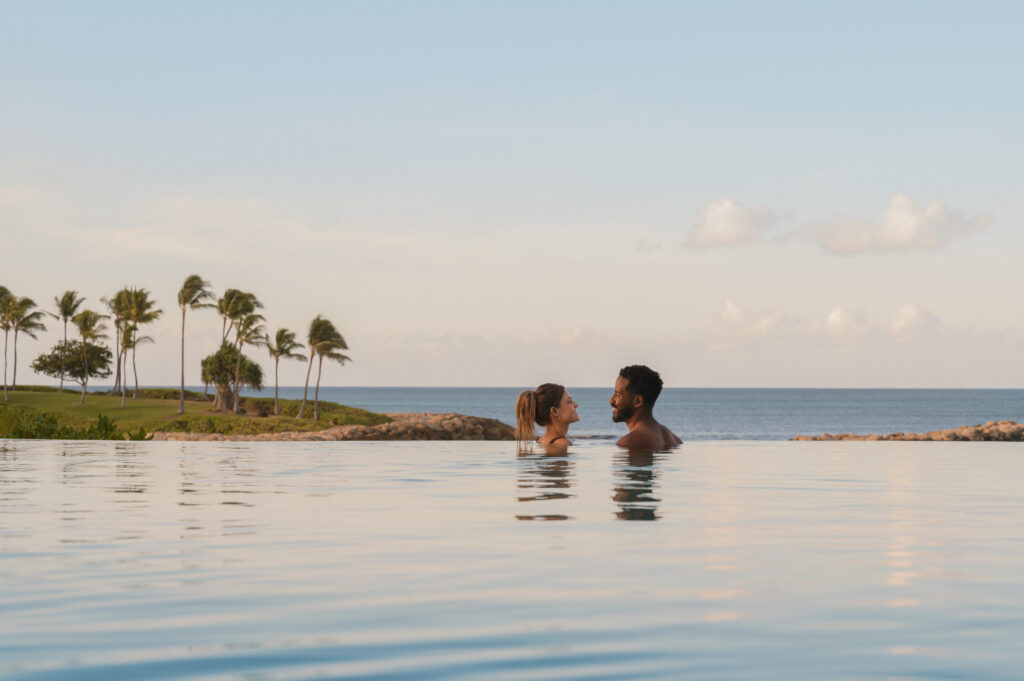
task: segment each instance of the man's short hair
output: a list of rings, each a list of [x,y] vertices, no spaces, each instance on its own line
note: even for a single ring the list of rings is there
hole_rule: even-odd
[[[658,373],[644,365],[630,365],[621,369],[618,375],[628,381],[627,390],[643,397],[644,403],[649,408],[653,407],[662,390],[663,382]]]

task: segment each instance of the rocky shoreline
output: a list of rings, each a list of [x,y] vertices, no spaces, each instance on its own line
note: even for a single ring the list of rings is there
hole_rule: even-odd
[[[425,413],[387,413],[392,422],[373,426],[355,425],[337,426],[318,431],[267,433],[251,435],[236,435],[178,432],[155,432],[153,440],[178,441],[319,441],[370,440],[514,440],[514,428],[494,419],[464,415],[452,412],[447,414]]]
[[[797,441],[845,440],[860,441],[1010,441],[1017,442],[1024,441],[1024,424],[1008,421],[991,421],[982,425],[962,426],[958,428],[920,433],[908,433],[898,432],[885,435],[875,434],[864,435],[851,433],[831,434],[826,433],[820,436],[796,436],[790,440]]]

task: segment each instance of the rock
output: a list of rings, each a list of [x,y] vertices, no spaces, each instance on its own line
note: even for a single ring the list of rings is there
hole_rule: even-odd
[[[989,421],[983,425],[963,426],[958,428],[922,433],[908,433],[900,432],[884,435],[874,434],[864,435],[851,433],[837,434],[824,433],[820,436],[797,436],[790,439],[794,441],[829,441],[833,440],[890,441],[896,440],[903,441],[1010,441],[1017,442],[1024,441],[1024,424],[1007,421]]]
[[[154,440],[183,441],[286,441],[391,440],[515,440],[513,427],[494,419],[464,415],[453,412],[446,414],[425,413],[390,413],[391,422],[374,426],[353,425],[332,427],[320,431],[269,433],[253,435],[231,435],[198,433],[154,432]]]

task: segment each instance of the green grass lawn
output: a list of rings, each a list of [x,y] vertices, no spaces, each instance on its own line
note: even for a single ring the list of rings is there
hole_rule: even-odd
[[[121,408],[121,397],[95,393],[86,394],[85,405],[80,405],[81,393],[33,388],[29,390],[8,390],[8,403],[0,402],[0,408],[21,406],[43,413],[54,414],[62,424],[80,428],[94,421],[102,414],[114,420],[121,429],[134,431],[143,427],[147,432],[160,431],[235,434],[253,434],[292,431],[315,431],[338,425],[376,425],[390,420],[384,415],[331,402],[320,402],[320,421],[312,421],[312,400],[307,403],[304,418],[299,419],[294,416],[298,412],[299,400],[280,400],[283,416],[259,415],[272,411],[272,401],[264,398],[244,400],[243,405],[250,413],[236,415],[230,412],[211,410],[211,402],[185,399],[185,415],[177,415],[179,399],[161,399],[145,397],[135,400],[129,394],[125,408]]]

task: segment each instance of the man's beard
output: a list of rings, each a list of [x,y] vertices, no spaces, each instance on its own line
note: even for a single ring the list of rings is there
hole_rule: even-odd
[[[626,404],[613,411],[612,418],[613,422],[619,423],[628,421],[635,414],[635,410],[632,404]]]

